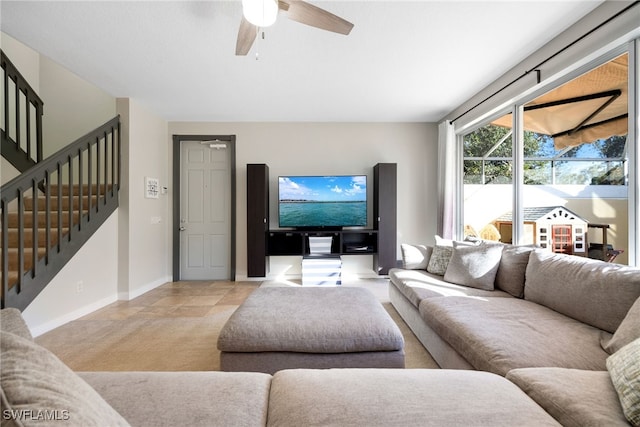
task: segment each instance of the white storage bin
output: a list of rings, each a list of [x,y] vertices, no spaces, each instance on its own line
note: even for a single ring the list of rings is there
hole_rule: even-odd
[[[309,244],[310,254],[330,254],[333,236],[325,237],[309,236]]]

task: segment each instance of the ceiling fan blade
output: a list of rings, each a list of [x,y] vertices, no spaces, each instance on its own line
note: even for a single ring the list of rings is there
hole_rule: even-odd
[[[323,9],[301,0],[293,0],[288,3],[287,14],[289,18],[297,22],[332,32],[348,35],[353,27],[353,24]],[[281,4],[280,9],[285,10]],[[279,4],[286,3],[282,1]]]
[[[236,46],[236,55],[240,55],[242,56],[246,55],[251,48],[257,36],[258,32],[258,27],[257,27],[246,20],[243,16],[240,24]]]

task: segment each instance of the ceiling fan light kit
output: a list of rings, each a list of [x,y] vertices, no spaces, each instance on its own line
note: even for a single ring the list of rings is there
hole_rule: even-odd
[[[278,12],[278,4],[277,0],[242,0],[243,12],[245,19],[255,26],[264,28],[273,25],[276,20]]]
[[[243,12],[236,43],[236,55],[243,56],[247,54],[254,42],[258,33],[258,28],[263,28],[275,24],[279,9],[286,13],[287,18],[300,23],[324,30],[344,35],[348,35],[353,27],[352,23],[327,11],[302,0],[242,0]]]

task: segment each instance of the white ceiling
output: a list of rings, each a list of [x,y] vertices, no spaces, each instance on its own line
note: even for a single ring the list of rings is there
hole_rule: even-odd
[[[135,98],[166,119],[172,121],[372,121],[435,122],[599,5],[602,1],[312,1],[317,5],[354,23],[354,28],[349,36],[334,34],[291,21],[281,12],[275,25],[265,30],[265,40],[258,39],[247,57],[235,57],[235,41],[242,11],[240,1],[69,1],[1,1],[1,30],[54,60],[114,96]]]

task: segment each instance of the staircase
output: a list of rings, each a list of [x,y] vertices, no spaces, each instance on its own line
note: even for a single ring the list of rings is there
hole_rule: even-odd
[[[2,130],[2,155],[23,173],[0,188],[0,252],[2,259],[0,270],[0,307],[15,307],[23,311],[114,211],[118,206],[118,192],[120,184],[120,120],[116,117],[47,158],[41,159],[41,118],[30,100],[37,96],[2,53],[2,68],[4,72],[4,87],[15,88],[13,104],[5,89],[4,103],[5,111]],[[31,146],[40,147],[32,151]]]

